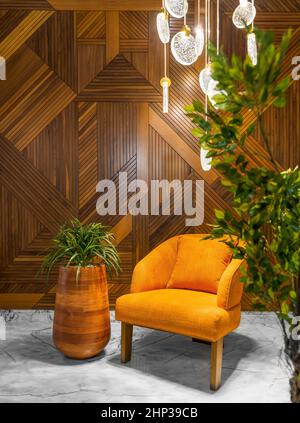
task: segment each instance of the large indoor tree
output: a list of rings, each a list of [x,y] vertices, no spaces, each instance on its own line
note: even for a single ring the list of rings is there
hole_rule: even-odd
[[[253,300],[254,306],[259,310],[275,310],[282,328],[286,356],[293,369],[291,380],[292,401],[300,403],[300,344],[299,339],[300,293],[299,273],[300,267],[300,175],[299,168],[282,170],[274,157],[273,144],[264,125],[263,113],[270,104],[279,108],[284,108],[286,103],[285,94],[291,82],[291,76],[281,78],[283,61],[286,55],[291,35],[291,31],[284,35],[279,46],[275,46],[272,33],[255,30],[259,51],[257,65],[253,65],[249,55],[243,60],[235,55],[229,59],[222,50],[219,54],[213,45],[208,49],[212,67],[212,78],[218,82],[217,89],[218,93],[213,97],[214,107],[211,103],[206,111],[201,101],[194,101],[192,106],[186,106],[186,112],[196,126],[193,132],[198,139],[201,147],[207,150],[207,156],[212,158],[212,166],[222,175],[222,183],[231,194],[231,208],[225,211],[216,209],[216,216],[210,237],[222,239],[232,249],[235,258],[246,258],[248,268],[242,279]],[[266,150],[265,157],[269,164],[264,167],[257,164],[260,153],[254,153],[250,160],[244,149],[251,141],[251,135],[257,125]],[[243,116],[251,110],[253,124],[248,127]],[[245,242],[237,247],[236,238]]]

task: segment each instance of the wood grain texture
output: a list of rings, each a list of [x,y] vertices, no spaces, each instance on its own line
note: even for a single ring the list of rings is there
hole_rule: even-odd
[[[75,359],[84,359],[92,357],[100,353],[105,347],[109,341],[110,337],[110,320],[107,284],[105,266],[81,268],[78,284],[76,280],[77,267],[72,267],[66,268],[60,267],[58,286],[56,296],[55,310],[53,328],[53,340],[56,347],[66,356]]]
[[[109,279],[108,284],[111,308],[119,296],[128,293],[134,264],[151,249],[171,236],[182,233],[209,232],[214,219],[214,208],[230,209],[231,196],[221,184],[219,173],[214,171],[202,172],[199,159],[199,147],[191,132],[193,126],[182,109],[195,98],[204,100],[198,81],[201,62],[191,67],[180,66],[169,54],[167,64],[172,81],[170,96],[170,114],[163,114],[160,79],[163,75],[163,49],[156,32],[156,14],[161,2],[148,0],[88,1],[84,0],[70,1],[17,0],[10,2],[0,0],[0,41],[10,56],[7,64],[8,78],[0,84],[0,307],[35,308],[53,308],[58,277],[56,270],[47,282],[45,277],[36,275],[44,255],[60,225],[77,215],[83,223],[100,222],[113,228],[121,259],[122,273]],[[185,216],[130,216],[127,209],[121,216],[98,216],[95,205],[100,194],[96,192],[96,183],[105,177],[116,183],[117,197],[120,191],[119,172],[126,172],[130,183],[137,178],[146,179],[187,180],[205,180],[205,222],[198,228],[185,227]],[[295,82],[289,87],[287,109],[277,110],[270,104],[264,114],[265,125],[271,138],[271,146],[279,165],[283,169],[300,164],[299,125],[295,124],[295,118],[300,112],[300,84]],[[294,35],[283,68],[283,77],[291,72],[291,58],[299,54],[300,26],[298,1],[270,1],[255,0],[258,11],[256,22],[258,27],[274,31],[276,43],[289,26],[294,27]],[[232,25],[231,14],[238,0],[222,0],[221,38],[226,52],[230,54],[235,51],[242,57],[245,53],[245,36]],[[255,131],[244,149],[251,165],[270,167],[259,131]],[[193,26],[195,18],[193,12],[198,3],[191,0],[187,22]],[[181,29],[182,21],[170,19],[171,35]],[[243,299],[243,309],[251,309],[251,296],[245,295]],[[245,128],[254,120],[252,113],[245,112]],[[65,9],[57,12],[51,4]]]
[[[119,11],[123,10],[127,11],[146,10],[159,10],[161,7],[161,0],[143,0],[145,1],[137,0],[48,0],[51,6],[57,10],[88,10]]]
[[[120,102],[122,103],[131,102],[135,103],[140,102],[159,102],[161,99],[161,95],[149,82],[144,76],[137,71],[134,67],[123,55],[120,54],[115,57],[93,81],[85,87],[77,97],[77,101],[84,101],[111,102],[115,103]]]
[[[109,64],[115,57],[119,53],[120,47],[119,13],[118,11],[107,11],[106,14],[106,64]]]
[[[0,48],[1,54],[7,60],[27,41],[32,34],[36,32],[38,28],[46,22],[54,12],[52,11],[31,11],[24,14],[24,17],[14,27],[9,33],[7,37],[1,40],[0,44]],[[7,14],[4,18],[8,23],[8,17]]]

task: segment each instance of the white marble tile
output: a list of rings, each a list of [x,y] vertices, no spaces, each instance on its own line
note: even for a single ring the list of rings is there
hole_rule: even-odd
[[[189,338],[135,327],[132,360],[125,365],[120,365],[120,323],[115,321],[112,312],[112,338],[104,353],[95,358],[83,362],[67,359],[54,348],[51,337],[53,313],[36,311],[2,313],[7,321],[7,341],[0,341],[0,402],[169,402],[289,402],[289,374],[280,353],[282,345],[282,337],[276,317],[271,313],[244,313],[239,329],[225,339],[223,366],[223,386],[215,394],[209,390],[210,356],[210,347],[204,344],[194,343]]]

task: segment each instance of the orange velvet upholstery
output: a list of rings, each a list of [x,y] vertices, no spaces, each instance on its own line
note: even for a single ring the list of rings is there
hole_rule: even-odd
[[[213,294],[196,291],[175,289],[161,289],[124,295],[117,300],[116,319],[130,324],[184,335],[208,341],[215,341],[223,337],[233,330],[239,325],[240,319],[240,304],[229,310],[225,310],[217,305],[217,296]]]
[[[199,241],[206,235],[182,235],[170,239],[156,248],[141,261],[137,265],[134,271],[132,280],[131,293],[118,298],[116,305],[116,319],[129,324],[147,327],[189,336],[213,342],[217,341],[239,326],[240,318],[240,306],[243,289],[243,285],[240,281],[242,261],[233,259],[232,262],[225,245],[216,240],[210,241]],[[197,264],[200,248],[209,247],[209,254],[201,254],[201,265]],[[174,280],[180,280],[186,289],[174,289]],[[187,252],[181,251],[181,259],[178,261],[178,253],[179,247],[188,248]],[[173,273],[177,264],[179,264],[180,278]]]
[[[230,249],[225,243],[212,240],[201,240],[197,237],[182,236],[178,240],[178,245],[177,256],[170,280],[168,281],[167,288],[171,288],[188,289],[213,293],[216,294],[221,277],[232,258],[232,253]]]

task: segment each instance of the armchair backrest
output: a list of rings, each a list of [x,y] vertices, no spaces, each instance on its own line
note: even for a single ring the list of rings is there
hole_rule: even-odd
[[[139,292],[147,290],[170,288],[200,290],[216,294],[221,276],[232,259],[232,254],[229,248],[223,243],[217,240],[199,241],[208,234],[186,234],[173,237],[164,242],[154,249],[142,260],[137,265],[134,271],[132,279],[131,292]]]

